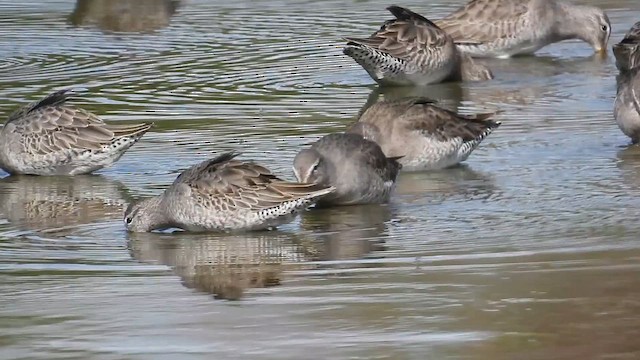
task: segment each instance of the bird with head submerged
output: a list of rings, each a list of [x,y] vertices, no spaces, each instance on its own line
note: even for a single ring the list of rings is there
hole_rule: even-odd
[[[572,39],[579,39],[589,44],[598,54],[606,54],[608,41],[611,33],[611,25],[608,17],[602,9],[593,6],[573,4],[563,0],[471,0],[465,5],[435,23],[452,37],[460,50],[474,57],[489,57],[506,58],[517,55],[532,54],[541,48],[560,41]]]
[[[614,116],[621,131],[630,138],[633,144],[640,144],[640,70],[635,70],[633,76],[623,83],[618,85],[618,92],[614,104]]]
[[[616,60],[616,65],[619,70],[619,73],[616,79],[617,85],[617,89],[613,112],[617,124],[622,132],[630,138],[634,144],[640,143],[640,98],[637,96],[640,95],[640,22],[636,22],[630,29],[622,40],[617,44],[613,45],[613,50]]]
[[[383,203],[388,201],[395,186],[395,181],[401,166],[397,158],[390,158],[386,156],[375,142],[367,140],[357,134],[335,133],[324,136],[313,144],[309,148],[301,150],[294,159],[293,170],[298,181],[306,183],[312,183],[334,187],[335,191],[319,200],[316,206],[349,205]]]
[[[435,24],[423,16],[400,6],[392,5],[387,8],[396,18],[386,21],[379,30],[367,38],[359,38],[349,37],[344,39],[348,42],[342,52],[352,58],[365,69],[372,79],[382,85],[401,86],[426,85],[450,81],[477,81],[493,79],[493,74],[486,66],[476,63],[467,55],[461,53],[456,47],[452,38]]]
[[[172,228],[177,228],[194,232],[230,232],[269,229],[292,221],[298,213],[314,203],[320,198],[334,191],[333,187],[320,184],[308,184],[284,181],[271,173],[268,169],[252,162],[234,160],[238,153],[227,153],[192,166],[180,174],[175,180],[162,194],[129,205],[125,211],[124,220],[127,230],[133,232],[144,232]]]
[[[500,121],[490,120],[499,112],[463,115],[438,106],[436,101],[422,97],[412,97],[402,99],[378,101],[368,108],[346,132],[358,134],[379,144],[386,156],[398,157],[404,171],[414,171],[435,170],[450,167],[466,160],[485,138],[501,125]]]
[[[68,103],[72,90],[67,89],[52,93],[42,99],[29,104],[20,108],[10,115],[4,126],[0,131],[0,168],[11,174],[44,175],[76,175],[90,173],[113,164],[151,128],[152,123],[143,123],[127,125],[106,124],[96,115]]]

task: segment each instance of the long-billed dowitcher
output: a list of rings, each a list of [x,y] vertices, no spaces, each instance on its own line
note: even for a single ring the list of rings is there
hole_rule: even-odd
[[[336,191],[319,200],[318,206],[368,204],[387,202],[394,188],[397,175],[401,167],[396,158],[388,158],[376,143],[365,139],[359,135],[355,134],[334,133],[325,136],[314,143],[310,148],[301,150],[295,157],[293,167],[296,178],[301,182],[318,184],[335,187]]]
[[[348,42],[343,51],[347,55],[351,57],[366,70],[373,80],[383,85],[425,85],[449,81],[465,81],[486,80],[494,78],[491,72],[486,66],[476,63],[468,56],[459,52],[450,36],[428,19],[407,9],[395,5],[387,8],[396,18],[385,22],[382,27],[368,38],[362,39],[349,37],[344,39]]]
[[[633,143],[640,143],[640,108],[639,104],[640,86],[640,21],[634,24],[621,41],[613,46],[613,51],[616,58],[616,65],[619,70],[619,74],[617,77],[617,92],[614,104],[614,117],[619,127],[624,134],[630,137]]]
[[[351,126],[348,132],[359,134],[379,144],[386,156],[398,157],[403,170],[412,171],[440,169],[452,166],[467,159],[473,150],[494,130],[500,126],[501,122],[489,120],[496,112],[473,115],[462,115],[446,109],[436,106],[434,101],[426,98],[410,98],[398,100],[385,100],[375,103],[363,113],[356,123]]]
[[[610,21],[603,10],[594,6],[578,5],[559,0],[472,0],[448,16],[434,22],[452,37],[460,50],[475,57],[490,57],[507,58],[515,55],[530,54],[549,44],[570,39],[579,39],[589,44],[596,52],[606,53],[607,44],[611,31]]]
[[[117,160],[150,129],[153,123],[144,123],[129,125],[106,124],[95,115],[85,110],[68,104],[70,90],[62,90],[52,93],[43,99],[24,106],[11,114],[0,132],[0,168],[12,174],[47,175],[71,175],[86,174],[111,165]]]
[[[204,161],[189,168],[180,174],[163,194],[128,205],[124,215],[124,220],[127,230],[134,232],[147,232],[160,229],[175,228],[196,232],[211,231],[224,232],[267,229],[292,221],[298,213],[314,203],[317,199],[332,192],[335,188],[318,184],[309,184],[284,181],[274,175],[267,169],[255,163],[235,160],[237,153],[225,153],[215,158]]]
[[[621,131],[630,138],[634,144],[640,143],[640,67],[636,67],[631,70],[619,73],[617,80],[617,94],[614,103],[614,117]]]

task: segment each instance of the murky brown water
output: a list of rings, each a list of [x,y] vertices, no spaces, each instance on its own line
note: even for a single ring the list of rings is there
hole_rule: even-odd
[[[0,115],[62,86],[80,86],[90,91],[80,104],[112,121],[155,121],[157,126],[113,167],[92,176],[68,178],[0,178],[0,359],[344,359],[639,359],[640,347],[640,147],[630,148],[612,118],[616,71],[611,56],[603,62],[592,57],[589,46],[569,41],[543,49],[535,58],[488,61],[497,78],[492,82],[439,85],[425,90],[379,91],[362,69],[341,53],[340,36],[369,34],[386,17],[384,1],[158,1],[92,0],[0,1]],[[439,172],[401,175],[396,196],[389,205],[312,211],[276,232],[232,236],[180,234],[126,235],[120,219],[123,205],[136,198],[158,193],[185,167],[219,152],[235,149],[293,179],[289,164],[300,147],[331,131],[340,131],[366,106],[380,98],[411,94],[429,95],[462,112],[502,109],[503,125],[478,148],[464,166]],[[616,43],[640,16],[640,5],[634,0],[598,1],[610,14]],[[463,1],[410,1],[401,4],[437,19]]]

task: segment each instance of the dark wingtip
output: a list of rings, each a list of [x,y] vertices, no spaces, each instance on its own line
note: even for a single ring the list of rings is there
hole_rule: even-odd
[[[478,113],[474,115],[475,119],[481,121],[490,122],[494,123],[500,121],[489,120],[492,118],[497,115],[505,112],[504,110],[500,109],[498,109],[493,112],[483,113]]]
[[[405,156],[403,154],[402,156],[388,157],[387,156],[387,161],[391,163],[391,164],[395,169],[395,171],[394,180],[397,175],[397,173],[401,170],[403,166],[400,162],[399,160]]]
[[[504,112],[504,110],[496,110],[495,112],[491,113],[482,114],[484,117],[483,121],[487,124],[489,128],[494,129],[496,129],[501,126],[502,122],[503,121],[495,120],[490,119],[499,114]]]
[[[397,19],[403,20],[407,20],[411,18],[415,13],[407,9],[400,6],[394,4],[387,7],[386,10],[387,10],[393,14]]]
[[[624,37],[618,44],[637,45],[640,43],[640,38],[634,34],[633,35]]]
[[[216,164],[230,161],[231,160],[240,155],[241,153],[234,150],[235,151],[230,151],[222,154],[218,156],[211,160],[211,163],[215,163]]]
[[[483,42],[473,41],[454,41],[455,45],[472,46],[478,46],[483,44]]]
[[[401,7],[397,5],[391,5],[385,9],[389,11],[399,20],[416,20],[424,22],[435,28],[439,28],[437,25],[425,17],[406,8]]]
[[[636,44],[637,40],[624,37],[617,45],[632,44]]]
[[[43,107],[48,106],[52,106],[56,105],[61,104],[71,99],[76,93],[73,89],[67,88],[69,89],[64,89],[53,92],[48,95],[34,105],[30,110],[31,111]]]
[[[364,39],[349,37],[344,37],[343,40],[347,42],[346,46],[361,46],[361,44],[367,41]]]
[[[416,98],[411,102],[414,104],[418,104],[422,105],[427,104],[433,104],[437,103],[437,101],[433,99],[426,97],[422,96]]]
[[[75,93],[72,89],[67,88],[67,89],[58,90],[49,94],[43,98],[34,102],[28,104],[18,109],[9,115],[8,121],[12,121],[23,116],[43,107],[60,105],[71,99],[71,95]]]

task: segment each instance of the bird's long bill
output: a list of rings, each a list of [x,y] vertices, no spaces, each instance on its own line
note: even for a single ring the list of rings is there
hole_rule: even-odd
[[[607,56],[607,47],[605,46],[602,47],[598,49],[595,49],[596,54],[600,55],[601,56]]]
[[[595,54],[599,59],[603,59],[607,58],[608,54],[607,47],[601,47],[603,48],[595,49]]]

